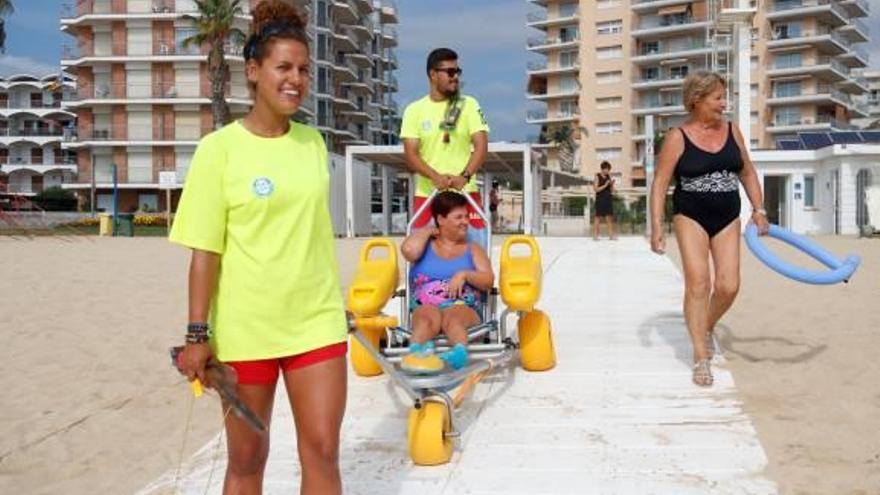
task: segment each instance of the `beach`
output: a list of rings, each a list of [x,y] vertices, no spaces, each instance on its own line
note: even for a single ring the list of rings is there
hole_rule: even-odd
[[[160,238],[39,237],[28,240],[0,237],[0,267],[4,276],[0,309],[3,315],[0,378],[5,394],[0,420],[0,492],[39,494],[133,493],[203,447],[221,429],[220,407],[213,396],[193,400],[184,380],[171,368],[167,348],[181,343],[186,317],[186,284],[188,252]],[[734,376],[744,409],[753,421],[769,460],[768,475],[784,493],[879,493],[880,485],[880,393],[877,330],[880,326],[880,241],[830,237],[819,241],[835,253],[858,252],[864,263],[850,283],[820,288],[791,282],[762,267],[749,252],[743,252],[743,281],[740,296],[718,331],[719,342]],[[362,239],[336,241],[342,287],[351,280]],[[674,244],[668,256],[676,261]]]

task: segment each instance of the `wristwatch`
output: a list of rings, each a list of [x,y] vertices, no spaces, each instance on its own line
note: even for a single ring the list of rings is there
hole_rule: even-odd
[[[465,169],[465,170],[461,172],[460,176],[464,178],[468,181],[470,181],[472,174]]]

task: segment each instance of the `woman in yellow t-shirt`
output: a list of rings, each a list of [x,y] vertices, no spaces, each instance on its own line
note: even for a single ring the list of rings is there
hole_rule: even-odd
[[[192,379],[204,379],[204,368],[211,356],[237,370],[237,393],[245,403],[269,425],[278,375],[282,374],[295,421],[302,473],[301,493],[342,493],[338,464],[339,435],[346,402],[346,322],[336,266],[332,225],[329,210],[329,175],[325,142],[315,129],[289,121],[303,102],[310,84],[310,57],[305,22],[295,8],[278,0],[265,0],[253,12],[252,33],[245,47],[246,73],[254,95],[254,106],[247,116],[203,138],[193,156],[170,239],[193,250],[189,275],[189,321],[186,345],[180,359],[181,369]],[[269,435],[254,432],[237,416],[227,413],[228,459],[224,493],[259,493],[269,449]]]

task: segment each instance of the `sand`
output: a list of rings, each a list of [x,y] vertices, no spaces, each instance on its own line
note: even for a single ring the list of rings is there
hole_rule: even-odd
[[[880,238],[871,240],[840,237],[821,237],[814,240],[838,255],[855,252],[862,256],[862,264],[850,283],[830,286],[811,286],[783,278],[760,263],[743,244],[741,290],[736,302],[717,329],[719,342],[735,380],[746,412],[750,415],[769,459],[768,474],[785,494],[880,494],[880,308]],[[777,241],[769,240],[769,244],[791,261],[819,269],[817,264]],[[679,267],[680,261],[673,242],[669,255]]]
[[[57,494],[132,493],[178,464],[184,437],[186,458],[212,438],[221,426],[220,408],[212,397],[191,401],[187,386],[171,368],[166,348],[179,342],[185,322],[187,252],[159,238],[92,238],[15,240],[0,236],[0,335],[0,384],[4,393],[0,413],[0,493]],[[743,290],[719,334],[747,411],[753,419],[770,461],[768,474],[787,493],[880,493],[880,369],[876,358],[880,312],[880,241],[837,238],[821,240],[836,252],[859,251],[865,262],[850,285],[812,287],[790,282],[766,270],[745,253]],[[351,279],[361,240],[338,240],[337,248],[343,285]],[[187,426],[187,413],[192,403],[194,420]]]

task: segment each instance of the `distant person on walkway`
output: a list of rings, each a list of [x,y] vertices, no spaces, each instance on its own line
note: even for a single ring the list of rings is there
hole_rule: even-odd
[[[608,161],[603,161],[600,166],[600,172],[596,174],[596,178],[593,184],[593,189],[596,195],[595,204],[595,211],[593,225],[593,239],[599,241],[600,219],[605,219],[609,237],[611,240],[615,240],[616,236],[614,232],[613,213],[613,196],[615,180],[610,174],[611,169],[611,165]]]
[[[462,71],[458,64],[458,56],[452,49],[439,48],[432,51],[427,58],[427,72],[430,88],[429,94],[407,106],[403,116],[400,137],[403,142],[406,162],[410,170],[417,175],[414,195],[413,214],[423,205],[433,189],[443,190],[453,189],[469,193],[479,206],[481,202],[473,176],[478,172],[488,152],[488,139],[489,127],[476,99],[460,93],[460,82]],[[431,219],[430,211],[426,209],[413,226],[417,228],[425,227]],[[470,224],[481,229],[484,222],[471,211]]]
[[[693,348],[694,363],[692,380],[698,386],[710,386],[714,383],[710,367],[712,333],[716,324],[732,304],[738,292],[740,281],[740,203],[739,183],[743,185],[752,206],[751,221],[755,223],[761,234],[766,234],[769,227],[757,174],[748,154],[748,148],[738,127],[725,119],[726,99],[726,82],[721,75],[706,71],[697,71],[688,76],[683,83],[683,101],[690,118],[680,127],[670,129],[663,142],[650,194],[651,234],[651,249],[660,255],[665,252],[663,227],[666,193],[670,180],[675,177],[673,228],[681,255],[685,278],[684,313]]]
[[[193,250],[189,274],[189,322],[180,367],[191,379],[204,379],[205,364],[212,356],[237,371],[237,395],[269,426],[279,374],[283,379],[292,412],[302,475],[299,492],[306,494],[342,494],[338,464],[339,436],[346,403],[346,320],[338,278],[329,203],[329,178],[327,148],[318,130],[290,120],[306,99],[312,73],[305,17],[293,6],[280,0],[264,0],[254,9],[252,30],[244,49],[246,75],[254,96],[254,105],[248,115],[204,137],[195,152],[182,195],[170,239]],[[234,414],[226,414],[227,462],[223,494],[261,493],[269,446],[269,433],[256,433]]]
[[[489,206],[491,221],[493,230],[500,228],[501,220],[500,215],[497,211],[502,200],[499,193],[499,181],[492,181],[492,185],[489,196],[490,205]]]

